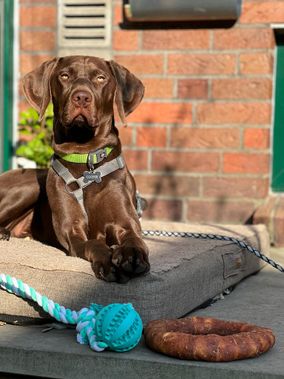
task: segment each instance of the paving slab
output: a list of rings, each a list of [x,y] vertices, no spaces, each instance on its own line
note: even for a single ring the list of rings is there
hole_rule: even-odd
[[[214,363],[190,361],[183,361],[158,354],[147,349],[142,340],[138,347],[131,351],[126,353],[104,352],[100,353],[93,352],[89,347],[76,344],[75,330],[70,329],[58,330],[42,333],[43,325],[21,327],[9,325],[0,326],[0,372],[52,378],[91,378],[112,379],[159,378],[222,379],[226,378],[235,379],[263,379],[284,378],[284,274],[268,266],[257,274],[250,277],[238,284],[232,293],[209,307],[193,312],[197,315],[244,321],[272,328],[276,336],[276,343],[272,350],[257,358],[253,359],[223,363]],[[284,250],[273,250],[272,257],[284,265]]]

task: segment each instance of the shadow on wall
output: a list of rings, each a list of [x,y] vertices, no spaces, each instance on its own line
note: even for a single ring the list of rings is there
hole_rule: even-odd
[[[174,177],[174,171],[172,166],[166,164],[163,169],[162,174],[160,180],[157,179],[154,185],[154,190],[153,197],[148,203],[149,208],[148,215],[149,218],[155,218],[155,210],[158,200],[163,193],[163,189],[166,187],[169,189],[170,195],[173,199],[176,199],[178,195],[178,178]],[[170,216],[173,221],[181,221],[181,211],[180,207],[176,206],[172,206],[170,210]]]
[[[248,225],[252,224],[253,214],[253,210],[249,207],[246,209],[240,209],[237,203],[232,205],[227,201],[228,197],[224,195],[220,195],[217,199],[212,201],[214,204],[214,211],[212,215],[211,219],[218,223],[227,222],[230,220],[243,224]]]
[[[165,219],[176,221],[183,221],[190,220],[198,222],[206,222],[210,221],[221,222],[229,222],[251,223],[251,218],[257,203],[250,197],[243,199],[241,193],[236,193],[233,200],[226,184],[223,192],[221,186],[214,191],[200,192],[200,180],[215,176],[219,169],[222,152],[222,144],[217,145],[217,149],[209,149],[212,145],[210,138],[199,136],[196,143],[190,140],[193,130],[199,128],[198,121],[191,119],[191,102],[184,102],[174,107],[162,108],[169,113],[161,115],[154,106],[153,113],[146,117],[139,115],[139,122],[154,128],[158,124],[169,127],[171,133],[166,145],[159,140],[155,144],[155,135],[153,138],[149,147],[152,153],[151,171],[148,176],[141,175],[142,193],[147,194],[149,206],[145,216],[150,218]],[[209,186],[209,182],[205,181],[203,186]],[[175,133],[179,129],[183,129],[181,133]],[[224,181],[228,183],[229,177]],[[240,198],[240,204],[237,199]],[[206,187],[205,190],[211,189]]]
[[[211,158],[205,154],[203,161],[202,153],[191,149],[192,144],[188,144],[186,140],[180,142],[182,150],[171,139],[166,146],[153,143],[151,175],[144,179],[142,194],[151,194],[148,198],[148,208],[145,214],[145,218],[156,219],[166,219],[174,221],[187,221],[206,222],[210,221],[219,222],[225,222],[229,220],[242,223],[250,224],[254,208],[253,202],[249,202],[244,206],[239,208],[238,201],[230,201],[224,188],[224,194],[220,193],[207,198],[202,198],[199,187],[200,185],[199,178],[209,172],[213,173],[216,169],[214,166],[210,167],[212,163]],[[176,112],[168,114],[168,119],[175,121],[167,124],[172,132],[180,127],[188,127],[188,138],[190,138],[190,131],[199,125],[190,119],[191,105],[188,103],[182,103]],[[163,124],[165,119],[159,114],[151,116],[141,121],[146,125],[155,127],[155,123]],[[192,147],[198,147],[198,144]]]
[[[183,215],[183,200],[180,196],[186,197],[190,194],[190,190],[188,187],[188,195],[185,192],[182,196],[179,190],[179,182],[180,178],[176,176],[176,172],[190,174],[190,167],[187,168],[185,164],[180,162],[180,157],[176,154],[172,154],[168,157],[169,151],[166,146],[163,150],[157,150],[162,153],[158,162],[152,162],[152,171],[159,171],[159,174],[156,180],[151,185],[152,188],[151,193],[152,198],[148,200],[147,218],[167,218],[173,221],[182,221]],[[188,103],[182,103],[178,111],[175,116],[176,121],[170,124],[171,129],[176,128],[185,124],[189,125],[189,116]],[[155,117],[143,120],[143,124],[150,125],[155,125],[156,121]],[[175,117],[170,114],[170,118]],[[167,199],[165,200],[165,195],[167,195]],[[178,149],[174,151],[178,152]],[[162,211],[161,208],[165,208]]]

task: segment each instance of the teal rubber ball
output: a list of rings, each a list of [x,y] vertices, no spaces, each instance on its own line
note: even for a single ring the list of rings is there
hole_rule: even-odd
[[[99,347],[109,349],[118,352],[124,352],[133,349],[139,342],[142,336],[143,324],[140,316],[131,303],[123,304],[114,303],[103,307],[96,316],[95,330],[96,340]]]

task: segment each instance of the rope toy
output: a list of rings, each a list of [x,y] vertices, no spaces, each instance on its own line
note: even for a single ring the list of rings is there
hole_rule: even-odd
[[[90,348],[98,352],[108,349],[118,352],[125,352],[134,348],[140,341],[142,334],[143,326],[141,318],[131,303],[124,304],[116,303],[103,306],[98,304],[92,303],[89,308],[82,308],[79,312],[71,310],[54,302],[36,291],[36,290],[20,280],[2,273],[0,276],[0,287],[3,289],[20,297],[30,299],[37,303],[46,312],[58,321],[63,323],[76,325],[77,337],[77,342],[81,344],[89,344]]]

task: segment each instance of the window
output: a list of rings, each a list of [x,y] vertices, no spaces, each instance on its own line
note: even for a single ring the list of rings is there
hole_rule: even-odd
[[[111,16],[111,12],[112,0],[58,0],[58,38],[59,56],[76,54],[87,55],[94,55],[109,58],[111,53],[110,49],[111,45],[111,27],[112,23]]]

